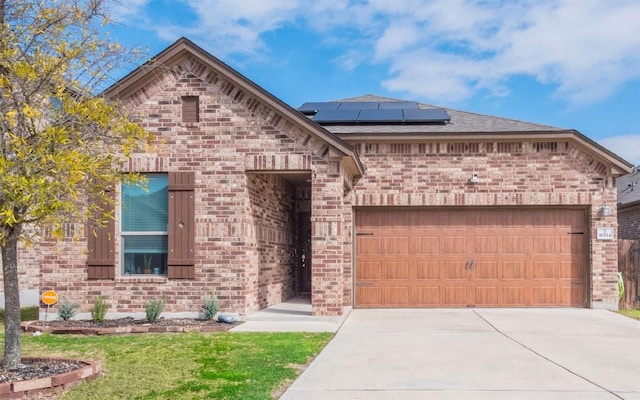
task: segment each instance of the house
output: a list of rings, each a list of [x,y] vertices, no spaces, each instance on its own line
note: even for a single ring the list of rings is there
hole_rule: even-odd
[[[636,167],[632,172],[619,178],[617,182],[617,191],[618,231],[619,239],[640,240],[640,168]]]
[[[74,299],[88,313],[96,295],[107,296],[113,314],[142,313],[146,301],[155,296],[166,297],[166,315],[197,314],[205,297],[216,294],[223,310],[245,314],[299,295],[309,295],[314,315],[339,315],[345,307],[564,307],[617,308],[617,241],[596,234],[598,229],[617,229],[616,213],[603,212],[604,207],[616,208],[616,178],[631,171],[629,163],[576,131],[368,95],[334,102],[306,103],[295,110],[184,37],[108,89],[106,95],[119,99],[136,112],[139,123],[158,137],[153,150],[132,156],[122,172],[138,172],[149,177],[148,191],[124,184],[116,190],[115,221],[103,229],[86,228],[80,223],[68,229],[81,233],[81,240],[45,241],[22,258],[39,270],[39,290],[57,290],[61,300]]]

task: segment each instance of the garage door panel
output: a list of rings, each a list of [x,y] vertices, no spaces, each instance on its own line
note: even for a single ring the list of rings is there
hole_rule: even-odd
[[[490,211],[484,210],[486,211],[479,211],[473,214],[475,220],[473,223],[474,226],[483,229],[489,229],[498,227],[499,215],[497,211]]]
[[[418,306],[428,307],[429,306],[439,306],[443,304],[441,289],[439,286],[421,286],[416,288],[416,301],[415,305]]]
[[[409,280],[409,262],[386,262],[385,265],[385,278],[389,280]]]
[[[442,238],[438,236],[418,236],[414,237],[415,241],[415,255],[432,255],[441,254],[442,246]]]
[[[547,212],[541,213],[537,213],[534,217],[532,222],[532,226],[539,228],[554,228],[556,225],[556,221],[558,220],[558,216],[555,210],[548,210]]]
[[[469,293],[468,293],[471,289],[466,286],[453,286],[449,287],[443,287],[444,297],[444,304],[451,306],[466,306],[470,304],[469,299]]]
[[[497,262],[487,261],[475,261],[473,266],[474,272],[474,278],[478,280],[487,280],[498,281],[500,278],[499,267]]]
[[[501,245],[500,249],[502,254],[524,254],[526,247],[526,240],[525,236],[520,235],[514,236],[508,236],[506,235],[501,237]]]
[[[504,261],[502,264],[501,274],[502,272],[502,280],[525,280],[525,261]]]
[[[387,213],[385,220],[385,229],[394,230],[406,230],[411,227],[415,226],[415,221],[417,216],[417,212],[406,211],[401,213]]]
[[[383,276],[382,267],[382,262],[372,261],[363,261],[358,263],[357,273],[356,271],[357,279],[360,281],[381,280]]]
[[[495,307],[505,306],[522,307],[583,306],[586,294],[585,215],[584,210],[558,209],[495,209],[473,210],[452,209],[436,210],[378,210],[357,210],[356,217],[356,306],[361,307],[435,307],[442,306],[463,307],[472,306]]]
[[[441,274],[442,267],[442,263],[435,261],[422,261],[416,263],[416,278],[420,280],[438,280],[442,278],[442,272]]]
[[[559,277],[559,268],[555,261],[536,261],[532,263],[532,271],[531,278],[534,280],[553,280]]]
[[[459,280],[469,280],[467,265],[465,261],[459,260],[461,261],[452,261],[442,262],[442,273],[441,275],[444,281]]]
[[[474,254],[498,254],[498,236],[478,236],[474,238]]]
[[[547,236],[536,236],[532,237],[532,243],[533,247],[532,249],[532,253],[537,254],[555,254],[557,247],[556,245],[557,239],[555,236],[549,235]]]
[[[443,242],[442,251],[443,254],[468,254],[467,246],[468,238],[464,236],[446,236],[448,237],[443,237],[442,244]]]
[[[383,238],[381,237],[361,236],[357,238],[357,255],[377,255],[384,254],[383,252],[384,248],[383,243]]]
[[[561,305],[558,297],[557,290],[556,286],[536,286],[532,288],[533,290],[532,302],[531,305],[536,306],[542,306]]]
[[[445,213],[441,212],[419,212],[416,217],[416,226],[420,228],[428,227],[430,229],[439,230],[440,227],[444,226],[444,219]]]
[[[469,226],[473,226],[475,222],[474,216],[475,215],[471,213],[455,212],[447,211],[449,212],[443,212],[443,219],[442,226],[448,229],[461,229],[463,230]]]
[[[382,300],[382,287],[356,286],[356,295],[358,300],[358,304],[364,307],[378,307],[385,306]]]
[[[572,260],[569,264],[570,264],[571,271],[569,274],[568,278],[571,278],[575,282],[583,282],[585,275],[584,262],[581,258],[576,260]]]
[[[526,306],[526,295],[527,289],[523,286],[507,286],[502,288],[501,293],[502,297],[502,301],[501,305],[518,306]]]
[[[401,236],[395,236],[391,237],[386,237],[384,240],[384,254],[389,255],[409,255],[409,237]]]
[[[532,225],[533,215],[531,211],[527,210],[505,210],[501,212],[501,227],[504,229],[521,229],[529,227]]]
[[[395,286],[385,288],[386,301],[384,302],[389,306],[410,306],[409,296],[410,290],[409,286]]]
[[[496,286],[476,286],[474,290],[474,300],[472,304],[479,306],[496,306],[500,305],[499,296],[500,289]]]

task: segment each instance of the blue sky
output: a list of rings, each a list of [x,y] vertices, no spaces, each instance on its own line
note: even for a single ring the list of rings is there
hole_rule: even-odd
[[[123,0],[111,10],[118,25],[111,27],[112,36],[124,45],[146,48],[148,56],[153,56],[182,36],[187,37],[290,105],[296,107],[307,101],[327,101],[368,94],[374,94],[577,130],[635,164],[640,164],[640,35],[638,29],[640,18],[640,1],[636,0],[349,0]]]

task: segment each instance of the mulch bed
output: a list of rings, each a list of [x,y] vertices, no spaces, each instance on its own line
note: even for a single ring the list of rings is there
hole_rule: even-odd
[[[21,364],[16,369],[8,369],[0,366],[0,383],[13,382],[31,379],[38,379],[60,374],[79,369],[87,365],[85,362],[79,361],[54,359],[50,360],[34,359],[23,359]]]

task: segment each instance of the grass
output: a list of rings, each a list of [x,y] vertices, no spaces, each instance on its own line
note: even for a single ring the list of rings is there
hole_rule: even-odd
[[[619,310],[619,313],[628,317],[640,320],[640,310],[636,309],[621,309],[623,310]]]
[[[221,332],[215,333],[147,334],[115,336],[23,335],[23,356],[60,356],[72,358],[87,358],[103,360],[104,377],[78,386],[63,396],[64,400],[91,399],[271,399],[273,394],[299,375],[300,367],[308,363],[333,338],[331,333],[236,333]]]

